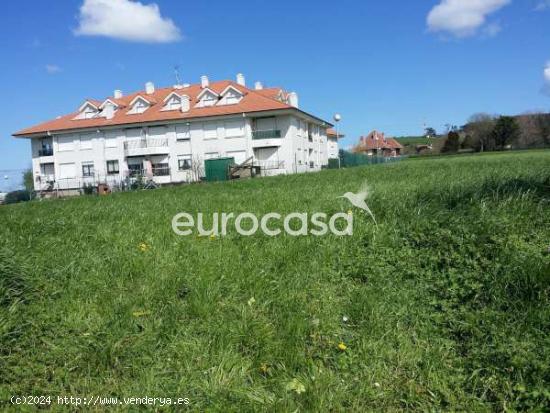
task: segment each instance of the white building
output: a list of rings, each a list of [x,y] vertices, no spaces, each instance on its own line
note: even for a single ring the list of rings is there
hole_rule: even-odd
[[[253,89],[246,87],[244,76],[239,74],[236,81],[223,81],[211,82],[203,75],[200,84],[191,85],[187,84],[158,89],[149,81],[145,86],[145,90],[125,96],[117,89],[111,97],[101,101],[89,99],[83,102],[76,112],[17,132],[14,137],[31,138],[35,190],[60,189],[77,189],[104,182],[112,186],[120,185],[139,175],[160,184],[194,181],[204,177],[204,160],[231,156],[237,164],[248,160],[260,167],[262,175],[270,175],[317,171],[328,164],[329,150],[326,130],[333,125],[298,108],[298,95],[294,92],[288,93],[279,88],[265,88],[257,81]],[[335,150],[333,141],[330,148],[332,157]]]

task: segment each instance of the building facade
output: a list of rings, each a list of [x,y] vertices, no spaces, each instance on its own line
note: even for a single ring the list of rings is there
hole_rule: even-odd
[[[332,128],[328,128],[327,131],[327,143],[328,147],[327,151],[329,159],[339,159],[339,140],[346,136]]]
[[[157,90],[151,82],[147,83],[144,91],[125,96],[119,90],[103,101],[87,99],[76,112],[17,132],[13,136],[31,139],[33,171],[36,190],[75,190],[104,183],[114,188],[140,178],[163,184],[198,181],[205,176],[204,162],[209,159],[232,157],[236,164],[248,162],[259,168],[263,176],[318,171],[328,164],[329,153],[334,151],[327,137],[327,131],[332,125],[299,109],[297,94],[277,88],[264,88],[258,81],[253,88],[247,88],[243,76],[239,74],[236,81],[211,82],[203,75],[200,84],[192,85],[186,84]]]

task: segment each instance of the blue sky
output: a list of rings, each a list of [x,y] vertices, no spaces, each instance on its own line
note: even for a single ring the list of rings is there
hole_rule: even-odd
[[[514,114],[537,109],[550,111],[550,96],[543,93],[545,68],[550,60],[550,0],[524,0],[325,1],[307,2],[287,1],[208,1],[201,2],[157,0],[131,4],[131,0],[86,0],[87,8],[83,9],[84,0],[52,1],[6,2],[3,7],[0,41],[3,57],[0,68],[4,98],[0,100],[0,171],[30,166],[30,145],[28,141],[12,138],[11,133],[28,126],[74,111],[86,97],[103,98],[120,88],[126,93],[140,89],[150,80],[160,87],[174,84],[173,66],[179,64],[182,81],[196,84],[203,73],[214,79],[233,79],[238,72],[244,73],[249,85],[258,79],[268,86],[279,86],[298,92],[302,109],[330,120],[336,111],[342,114],[341,130],[347,135],[343,147],[375,128],[392,135],[421,134],[423,122],[441,131],[446,123],[462,125],[471,114],[482,111],[497,114]],[[123,8],[109,14],[109,2]],[[135,31],[144,21],[147,31]]]

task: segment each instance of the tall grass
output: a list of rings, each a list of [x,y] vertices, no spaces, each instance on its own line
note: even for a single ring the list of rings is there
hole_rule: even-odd
[[[539,151],[419,160],[310,174],[200,185],[0,207],[0,404],[14,394],[190,397],[192,411],[390,411],[410,409],[435,411],[542,410],[550,408],[550,151]],[[369,204],[379,222],[377,228],[363,212],[354,209],[354,236],[348,237],[240,236],[233,231],[226,238],[178,237],[171,231],[171,218],[178,212],[243,212],[347,212],[351,205],[335,198],[348,191],[356,192],[366,180],[373,191]]]

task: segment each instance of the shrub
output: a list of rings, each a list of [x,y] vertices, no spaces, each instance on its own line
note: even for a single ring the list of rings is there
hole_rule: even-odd
[[[28,201],[32,199],[32,193],[26,190],[16,190],[18,191],[13,191],[8,193],[5,198],[4,203],[7,204],[11,204]]]
[[[86,195],[90,195],[94,194],[95,190],[95,188],[94,186],[90,184],[86,184],[83,188],[83,193]]]

